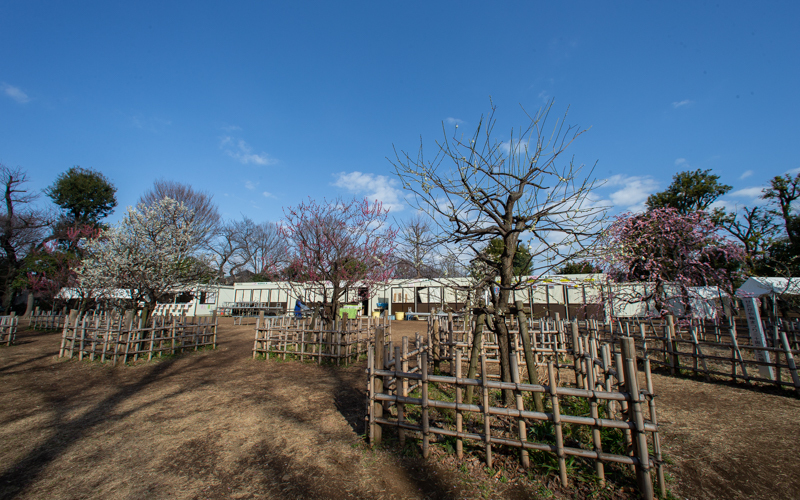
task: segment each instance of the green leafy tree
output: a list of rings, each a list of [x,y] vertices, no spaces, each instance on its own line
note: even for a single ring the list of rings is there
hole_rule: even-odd
[[[527,247],[522,242],[518,242],[513,259],[513,270],[514,276],[525,276],[531,274],[532,262],[532,257]],[[500,265],[501,257],[505,249],[503,239],[499,238],[493,238],[483,251],[495,262]]]
[[[568,262],[556,272],[559,274],[584,274],[601,273],[602,269],[597,265],[588,261],[581,261],[577,262]]]
[[[115,196],[116,188],[103,174],[94,170],[75,166],[58,176],[54,184],[45,190],[45,194],[52,199],[54,203],[61,208],[63,219],[62,224],[74,227],[78,225],[87,224],[97,227],[99,221],[112,213],[117,204]]]
[[[699,170],[681,172],[673,176],[672,184],[664,191],[649,196],[646,202],[648,210],[663,208],[673,208],[683,215],[698,211],[704,211],[721,196],[730,191],[733,187],[718,183],[719,176],[710,174],[710,169],[703,171]]]

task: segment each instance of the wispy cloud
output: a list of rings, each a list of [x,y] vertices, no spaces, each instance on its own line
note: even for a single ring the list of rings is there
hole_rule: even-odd
[[[751,170],[746,170],[740,177],[741,180],[745,179],[753,175],[754,172]]]
[[[259,154],[253,153],[252,149],[248,143],[242,139],[229,136],[224,136],[221,140],[220,148],[228,155],[243,164],[270,165],[275,165],[278,161],[272,158],[267,154],[263,152]]]
[[[171,125],[171,120],[158,117],[145,117],[141,115],[136,115],[131,118],[131,125],[138,129],[156,133],[162,132],[167,127]]]
[[[245,181],[245,188],[249,190],[254,190],[258,185],[257,181],[256,183],[255,183],[249,180]]]
[[[545,102],[549,101],[551,96],[550,95],[547,90],[543,90],[538,94],[538,98]]]
[[[695,102],[694,101],[686,99],[686,100],[672,102],[672,107],[675,109],[693,104]]]
[[[749,187],[741,189],[728,193],[728,196],[739,197],[759,198],[763,193],[764,187]]]
[[[265,191],[261,194],[266,198],[274,198],[275,196],[271,193],[267,191]]]
[[[657,181],[651,177],[647,176],[629,176],[617,174],[607,179],[603,187],[620,187],[608,196],[615,206],[621,207],[634,212],[640,212],[645,210],[645,202],[649,196],[657,190],[659,185]]]
[[[19,88],[8,84],[4,82],[1,84],[4,94],[19,103],[22,104],[29,102],[30,100],[29,96],[23,91]]]
[[[685,165],[688,166],[688,163],[686,159],[684,158],[678,158],[674,161],[674,165],[677,166],[681,166]]]
[[[445,119],[445,122],[450,125],[462,125],[466,123],[462,120],[457,118],[449,117]]]
[[[335,174],[336,179],[333,185],[347,190],[356,194],[364,194],[368,199],[381,201],[385,207],[396,212],[401,211],[405,208],[402,202],[402,191],[396,186],[399,184],[397,180],[386,176],[356,171],[348,173],[342,172]]]

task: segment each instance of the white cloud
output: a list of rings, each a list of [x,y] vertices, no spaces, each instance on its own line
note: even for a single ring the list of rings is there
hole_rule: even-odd
[[[672,107],[675,109],[695,103],[694,102],[694,101],[686,99],[681,101],[672,102]]]
[[[272,193],[265,191],[261,194],[265,197],[268,198],[274,198],[274,195]]]
[[[679,158],[675,160],[674,163],[675,166],[688,165],[687,160],[684,158]]]
[[[751,170],[746,170],[740,177],[740,179],[744,179],[751,176],[754,172]]]
[[[402,191],[396,187],[399,184],[397,180],[385,176],[355,171],[347,173],[343,172],[335,174],[336,180],[333,185],[357,194],[364,194],[368,199],[381,201],[384,207],[396,212],[402,211],[404,207],[402,200]]]
[[[249,180],[245,182],[245,188],[249,190],[253,190],[257,187],[258,183],[253,183],[253,182]]]
[[[234,138],[230,136],[224,136],[221,140],[220,146],[227,155],[243,164],[272,165],[277,163],[277,161],[264,152],[257,154],[253,153],[251,147],[242,139]]]
[[[741,189],[728,193],[728,196],[756,198],[760,197],[763,193],[764,187],[749,187]]]
[[[457,118],[449,117],[445,119],[445,122],[450,125],[463,125],[465,122],[462,120]]]
[[[2,89],[5,94],[19,103],[22,104],[29,102],[30,98],[26,93],[17,87],[10,85],[6,83],[2,83]]]
[[[800,173],[800,168],[794,168],[796,169],[792,169],[788,171],[787,170],[787,174],[796,174]]]
[[[658,189],[658,182],[654,179],[648,176],[627,176],[618,174],[607,179],[603,187],[610,187],[621,186],[621,188],[611,193],[609,197],[612,203],[617,206],[622,207],[634,212],[644,211],[646,198]]]

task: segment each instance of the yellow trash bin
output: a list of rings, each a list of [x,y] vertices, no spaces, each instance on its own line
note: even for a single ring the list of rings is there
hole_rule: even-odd
[[[374,318],[380,318],[381,311],[373,311],[372,316]]]
[[[403,320],[404,318],[404,313],[402,312],[396,312],[395,315],[395,319],[398,320]]]

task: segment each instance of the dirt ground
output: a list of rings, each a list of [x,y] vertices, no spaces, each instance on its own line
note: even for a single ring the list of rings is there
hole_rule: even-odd
[[[0,348],[0,499],[157,498],[195,499],[213,498],[570,498],[573,491],[560,489],[552,478],[543,478],[534,489],[496,471],[486,471],[476,459],[461,464],[436,452],[428,461],[389,449],[372,449],[364,443],[365,385],[364,363],[347,368],[323,367],[307,363],[252,360],[253,326],[222,325],[218,337],[219,349],[200,351],[131,366],[112,367],[95,362],[58,360],[60,333],[21,332],[16,346]],[[800,400],[794,397],[727,385],[655,375],[662,444],[669,460],[670,490],[678,498],[800,498]],[[398,322],[393,326],[395,337],[419,329],[415,322]],[[599,492],[600,496],[625,497],[625,492]]]

